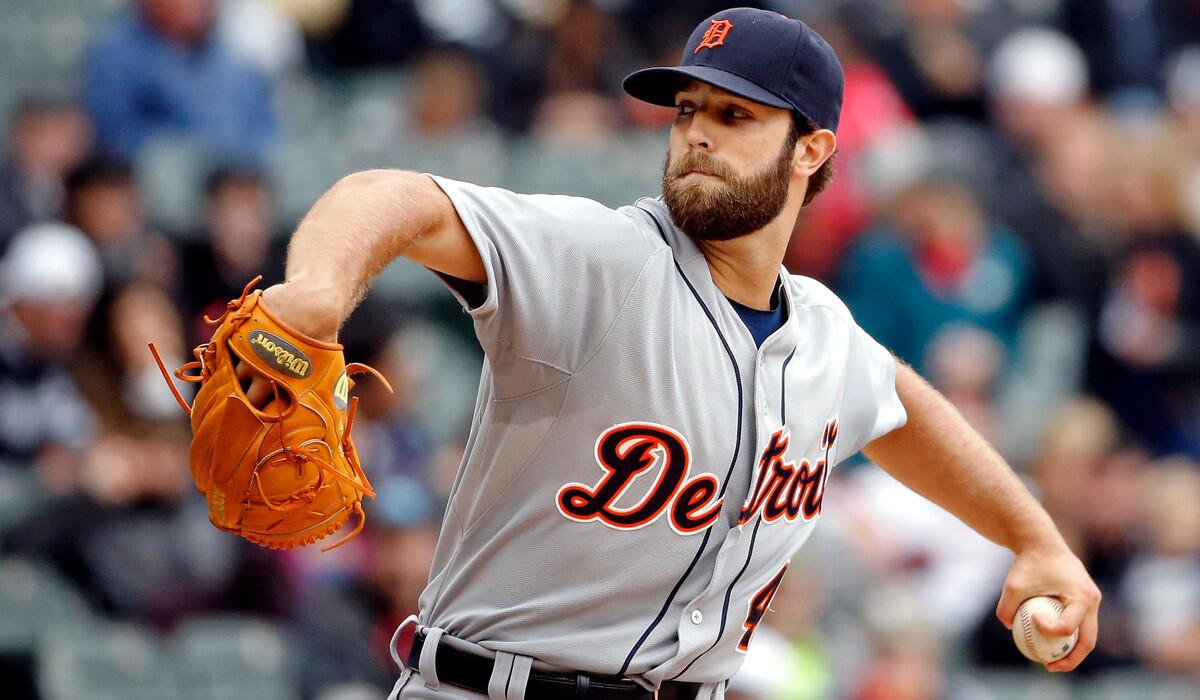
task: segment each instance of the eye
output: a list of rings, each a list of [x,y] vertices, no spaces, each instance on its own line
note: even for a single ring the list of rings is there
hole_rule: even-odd
[[[735,107],[731,107],[726,110],[726,117],[730,119],[740,120],[741,119],[748,119],[752,116],[747,112],[741,109]]]
[[[688,102],[683,102],[678,104],[676,108],[678,115],[687,115],[691,114],[695,112],[695,106]]]

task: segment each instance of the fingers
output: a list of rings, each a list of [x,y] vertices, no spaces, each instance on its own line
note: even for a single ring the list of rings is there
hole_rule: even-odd
[[[1044,635],[1051,636],[1068,636],[1080,627],[1088,610],[1088,606],[1086,602],[1077,599],[1069,602],[1057,620],[1046,619],[1041,615],[1033,615],[1036,628]]]
[[[235,373],[248,401],[257,408],[262,409],[274,395],[271,382],[260,375],[254,373],[248,364],[239,360],[235,362]]]
[[[256,376],[251,382],[249,389],[246,391],[247,399],[253,406],[260,409],[264,408],[274,395],[271,382],[261,377]]]
[[[1089,608],[1085,608],[1086,613],[1079,628],[1079,638],[1075,647],[1069,655],[1053,663],[1045,665],[1048,670],[1058,672],[1073,671],[1091,652],[1095,648],[1098,631],[1098,602]]]

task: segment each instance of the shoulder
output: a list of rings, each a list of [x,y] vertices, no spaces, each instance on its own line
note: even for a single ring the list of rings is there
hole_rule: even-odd
[[[560,194],[520,193],[500,187],[473,183],[430,173],[425,174],[452,199],[459,198],[465,200],[498,205],[506,203],[511,205],[518,204],[525,209],[550,215],[560,215],[564,213],[576,213],[580,215],[600,216],[615,215],[615,210],[589,198]]]
[[[787,277],[789,296],[794,309],[828,310],[840,317],[849,320],[850,314],[847,306],[836,294],[820,281],[806,276],[790,273]]]
[[[557,194],[523,194],[497,187],[474,184],[429,174],[429,176],[445,193],[468,228],[482,225],[510,229],[534,235],[551,233],[565,241],[586,242],[611,245],[615,242],[636,241],[639,248],[659,248],[665,245],[656,231],[652,216],[632,205],[615,209],[590,198]],[[615,256],[627,251],[609,247],[609,252]]]

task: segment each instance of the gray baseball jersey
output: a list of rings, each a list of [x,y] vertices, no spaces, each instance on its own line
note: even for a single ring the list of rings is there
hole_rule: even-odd
[[[486,298],[473,304],[455,291],[470,315],[486,357],[470,436],[443,523],[428,585],[421,598],[420,622],[488,649],[528,656],[564,670],[627,675],[654,687],[667,680],[718,684],[734,674],[794,555],[819,518],[828,471],[870,441],[903,424],[907,416],[896,394],[894,358],[858,327],[839,299],[815,280],[780,272],[787,322],[759,347],[712,279],[704,257],[693,241],[674,226],[662,201],[648,198],[615,211],[591,200],[565,196],[525,195],[434,177],[451,200],[480,252],[487,275]]]

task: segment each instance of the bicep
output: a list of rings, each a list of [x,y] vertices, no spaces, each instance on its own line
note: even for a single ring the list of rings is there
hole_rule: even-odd
[[[870,442],[862,451],[870,460],[899,478],[904,472],[925,473],[930,462],[945,461],[948,454],[966,450],[974,454],[990,449],[951,403],[919,374],[904,362],[896,360],[896,393],[908,417],[904,425]]]
[[[484,264],[478,249],[450,199],[440,187],[429,177],[410,173],[413,185],[411,194],[413,208],[423,222],[423,226],[400,255],[434,271],[456,278],[480,284],[486,284],[488,280]]]

